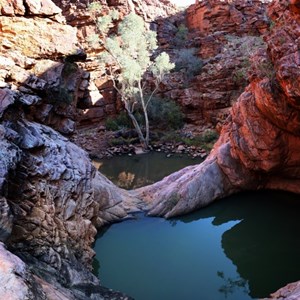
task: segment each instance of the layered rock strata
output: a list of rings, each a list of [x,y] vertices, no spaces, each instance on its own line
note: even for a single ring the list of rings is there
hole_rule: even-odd
[[[150,215],[170,217],[190,212],[233,193],[244,190],[268,189],[278,189],[300,193],[300,169],[299,171],[300,157],[298,149],[300,144],[299,123],[299,95],[300,77],[299,42],[300,34],[299,14],[293,10],[290,1],[275,1],[270,5],[268,13],[274,23],[270,34],[266,35],[265,40],[268,46],[267,52],[261,50],[253,60],[251,82],[232,109],[230,116],[222,130],[220,138],[210,155],[202,165],[188,167],[167,177],[160,182],[136,191],[150,204]]]

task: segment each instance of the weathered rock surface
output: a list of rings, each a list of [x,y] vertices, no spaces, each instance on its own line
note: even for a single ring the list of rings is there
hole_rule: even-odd
[[[81,149],[55,130],[67,135],[74,131],[77,112],[77,104],[88,92],[86,81],[90,78],[88,72],[81,70],[75,62],[85,60],[85,54],[78,47],[77,30],[66,24],[59,8],[50,0],[2,1],[0,11],[0,144],[0,241],[4,241],[12,252],[22,258],[23,262],[1,248],[0,279],[1,283],[0,292],[13,293],[8,282],[6,290],[1,287],[8,281],[20,288],[13,299],[101,299],[129,299],[124,295],[113,292],[99,285],[99,280],[90,272],[92,259],[94,254],[91,248],[97,227],[127,217],[136,200],[129,193],[117,188],[94,168],[86,152]]]
[[[5,249],[5,247],[0,241],[0,298],[3,299],[19,300],[30,299],[39,299],[44,300],[48,299],[43,291],[41,287],[30,272],[23,261]]]
[[[270,295],[270,298],[263,299],[265,300],[269,299],[269,300],[273,299],[282,300],[296,300],[300,298],[300,280],[299,282],[291,283],[280,289],[276,292]]]
[[[218,31],[223,31],[228,33],[241,34],[250,33],[254,34],[258,32],[262,33],[266,31],[268,26],[268,20],[265,15],[265,2],[269,2],[271,1],[250,0],[252,1],[228,0],[223,1],[211,0],[206,0],[204,1],[198,1],[193,5],[190,6],[187,11],[188,17],[187,19],[189,28],[199,31],[204,34],[217,32]]]
[[[150,214],[169,217],[190,212],[223,197],[238,191],[262,189],[278,189],[300,193],[300,157],[298,149],[300,145],[299,125],[299,85],[300,81],[299,46],[300,30],[299,15],[294,13],[291,9],[289,1],[274,1],[268,11],[275,25],[265,38],[268,46],[267,53],[262,50],[253,60],[251,82],[234,106],[225,126],[223,127],[220,138],[207,160],[200,165],[186,168],[172,175],[153,185],[137,190],[138,194],[145,198],[151,205]]]
[[[127,193],[115,187],[112,183],[96,171],[86,153],[67,139],[49,127],[28,119],[31,111],[37,103],[19,91],[7,89],[1,89],[2,101],[0,107],[2,108],[1,131],[0,183],[1,199],[0,238],[8,244],[10,248],[32,266],[34,273],[38,274],[60,290],[62,285],[71,289],[70,296],[65,299],[90,299],[85,291],[90,291],[95,299],[102,299],[103,294],[111,294],[108,290],[99,287],[99,281],[89,271],[94,253],[91,248],[96,232],[96,228],[108,223],[126,218],[132,204],[124,200],[133,198]],[[54,288],[49,285],[47,289],[51,292]],[[117,299],[123,299],[121,293]]]

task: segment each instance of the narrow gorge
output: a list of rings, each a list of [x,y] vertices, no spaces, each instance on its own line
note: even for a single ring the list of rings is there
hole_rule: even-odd
[[[97,56],[104,49],[100,43],[92,48],[87,39],[96,33],[95,22],[88,8],[89,0],[0,0],[0,230],[0,299],[134,299],[127,295],[104,287],[92,272],[94,253],[92,247],[98,230],[105,225],[128,219],[136,212],[145,212],[152,216],[169,218],[190,213],[224,197],[244,191],[279,190],[300,194],[300,33],[300,0],[278,0],[270,1],[248,0],[223,1],[211,0],[196,1],[188,8],[180,9],[167,0],[100,0],[101,14],[105,16],[114,8],[119,14],[119,19],[110,27],[113,33],[119,21],[131,12],[140,15],[150,28],[157,31],[159,51],[165,50],[174,62],[184,48],[192,49],[201,63],[188,77],[189,68],[181,66],[166,76],[159,86],[158,95],[176,102],[183,112],[186,132],[217,130],[221,134],[209,155],[201,164],[184,168],[149,186],[127,191],[116,186],[96,169],[91,160],[101,149],[106,131],[105,120],[121,113],[122,104],[113,87],[97,62]],[[273,294],[271,299],[297,299],[300,293],[299,283],[294,283]],[[154,85],[151,76],[147,80],[148,86]],[[184,37],[177,33],[186,29]]]

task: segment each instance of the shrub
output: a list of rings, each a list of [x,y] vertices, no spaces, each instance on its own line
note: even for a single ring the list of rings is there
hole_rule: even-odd
[[[184,116],[180,109],[180,108],[174,101],[168,100],[163,99],[158,97],[153,97],[153,98],[148,107],[149,115],[149,119],[153,122],[151,123],[155,123],[157,127],[164,127],[170,129],[177,129],[182,128],[183,124],[184,124],[183,120]]]
[[[202,60],[195,55],[196,49],[194,48],[191,48],[187,49],[181,49],[177,51],[176,50],[175,58],[175,62],[176,68],[175,66],[175,71],[180,71],[184,70],[186,74],[189,79],[194,76],[200,73],[203,64]]]
[[[88,10],[91,12],[97,12],[101,10],[102,9],[102,5],[98,2],[94,2],[89,4],[88,5]]]
[[[46,93],[48,102],[54,105],[61,105],[66,106],[64,105],[69,105],[73,102],[74,96],[73,92],[69,91],[66,87],[62,86],[55,86],[57,87],[52,87],[47,89]]]
[[[119,115],[114,118],[107,118],[105,124],[107,129],[109,130],[116,131],[120,129],[127,128],[131,128],[132,126],[131,120],[125,112],[121,112]]]
[[[182,47],[185,43],[187,41],[188,35],[188,29],[184,24],[180,24],[178,28],[178,30],[176,34],[175,35],[174,41],[173,41],[176,47]]]

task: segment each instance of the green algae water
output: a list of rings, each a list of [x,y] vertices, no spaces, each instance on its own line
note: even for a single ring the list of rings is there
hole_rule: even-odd
[[[192,214],[179,218],[168,220],[147,217],[142,214],[137,214],[135,219],[113,225],[100,232],[95,244],[96,258],[95,271],[99,276],[103,285],[126,293],[137,300],[216,300],[221,299],[238,300],[257,299],[265,297],[286,284],[300,279],[300,262],[299,258],[300,244],[300,222],[298,222],[298,213],[300,209],[300,197],[291,193],[268,191],[237,194],[217,202]]]

